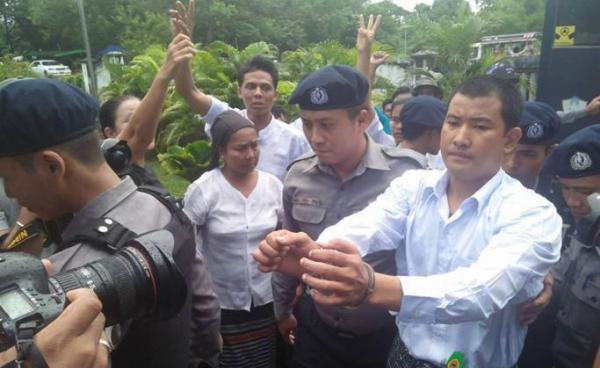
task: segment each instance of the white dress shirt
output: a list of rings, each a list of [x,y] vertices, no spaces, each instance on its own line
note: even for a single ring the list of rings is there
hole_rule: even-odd
[[[384,131],[383,126],[378,117],[375,113],[375,117],[370,124],[366,131],[367,134],[377,143],[386,146],[396,146],[395,140],[392,136],[388,134]]]
[[[272,117],[269,124],[258,132],[260,153],[258,162],[257,169],[263,171],[270,173],[283,181],[287,172],[287,169],[292,162],[300,156],[311,149],[303,133],[298,131],[284,122]],[[233,110],[248,119],[247,110],[242,110],[231,108],[227,103],[223,102],[212,96],[212,105],[206,115],[201,117],[205,123],[205,132],[211,138],[210,131],[211,127],[218,115],[227,110]]]
[[[448,183],[447,171],[418,171],[408,172],[393,181],[388,189],[374,202],[360,212],[346,218],[323,232],[317,241],[326,242],[335,238],[347,239],[358,245],[363,255],[386,249],[396,249],[397,270],[404,294],[396,320],[400,336],[414,357],[443,365],[453,352],[464,352],[470,367],[511,367],[515,365],[522,349],[527,329],[518,323],[519,305],[533,298],[542,290],[544,277],[559,258],[561,245],[561,220],[552,204],[527,188],[501,170],[473,195],[465,200],[454,214],[450,216],[446,191]]]
[[[197,235],[208,270],[212,277],[215,291],[223,309],[250,311],[251,305],[258,306],[272,302],[271,273],[261,273],[251,254],[268,233],[276,229],[282,214],[282,183],[271,174],[260,172],[256,186],[247,199],[226,180],[219,168],[206,172],[188,187],[184,201],[184,211],[197,227]]]

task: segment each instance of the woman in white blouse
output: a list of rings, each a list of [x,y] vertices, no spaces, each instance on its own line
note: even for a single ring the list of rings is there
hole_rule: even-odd
[[[275,325],[273,310],[270,274],[260,272],[251,254],[268,233],[278,227],[282,205],[282,183],[274,176],[256,169],[259,153],[257,132],[253,124],[242,116],[232,111],[226,111],[219,115],[211,129],[213,142],[211,168],[189,186],[184,199],[184,209],[197,228],[197,241],[212,277],[222,310],[221,331],[223,338],[223,352],[220,363],[221,367],[273,367],[275,363]],[[220,158],[224,164],[219,167]]]

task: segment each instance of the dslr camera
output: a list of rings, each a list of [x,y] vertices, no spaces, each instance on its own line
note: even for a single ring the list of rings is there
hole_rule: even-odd
[[[114,254],[102,259],[48,278],[48,276],[40,259],[28,254],[15,252],[0,253],[0,352],[16,345],[18,350],[21,343],[32,339],[34,334],[58,316],[63,310],[68,302],[65,295],[70,290],[81,288],[88,288],[94,291],[102,303],[107,327],[134,318],[151,317],[156,320],[166,320],[176,315],[185,303],[187,292],[187,286],[184,278],[174,261],[172,255],[174,239],[171,233],[165,230],[159,230],[141,236],[130,241],[122,248]]]

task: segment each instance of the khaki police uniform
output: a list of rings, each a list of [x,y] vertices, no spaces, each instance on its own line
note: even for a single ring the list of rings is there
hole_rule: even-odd
[[[303,231],[315,240],[326,227],[336,223],[344,217],[362,210],[389,186],[390,182],[408,170],[425,168],[426,158],[412,151],[395,147],[383,147],[368,137],[367,149],[359,164],[346,180],[342,181],[332,168],[320,162],[314,153],[307,154],[293,163],[285,180],[283,194],[284,216],[284,228],[294,232]],[[299,323],[298,334],[296,340],[296,351],[301,349],[305,338],[320,340],[321,345],[332,344],[328,350],[329,358],[311,362],[309,354],[294,354],[294,360],[303,359],[306,366],[323,367],[361,365],[365,366],[381,361],[383,365],[387,356],[387,349],[378,349],[370,352],[363,341],[361,351],[348,351],[346,355],[336,354],[336,349],[348,344],[350,340],[369,340],[380,347],[390,346],[395,330],[393,318],[387,311],[368,306],[353,308],[332,307],[313,304],[310,296],[305,295],[301,304],[310,303],[307,312],[297,316]],[[275,272],[272,278],[275,313],[277,320],[287,317],[292,313],[295,289],[301,282],[296,278]],[[365,261],[372,265],[377,272],[395,275],[395,261],[393,252],[381,252],[365,258]],[[306,318],[322,326],[332,335],[326,335],[325,331],[319,330],[320,337],[304,333],[303,328],[311,329],[315,326],[305,326]],[[369,337],[384,330],[390,330],[389,341],[374,341]],[[377,355],[380,350],[386,351],[373,358],[373,351]],[[336,339],[342,340],[339,345],[335,344]]]

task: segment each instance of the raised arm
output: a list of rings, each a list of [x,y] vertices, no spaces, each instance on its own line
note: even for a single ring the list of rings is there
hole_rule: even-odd
[[[365,26],[365,20],[363,15],[361,13],[359,20],[359,28],[357,34],[357,40],[356,44],[357,52],[357,60],[356,69],[362,73],[365,77],[369,78],[370,71],[370,64],[372,48],[376,33],[381,21],[381,15],[374,17],[373,15],[369,15],[368,23]],[[369,120],[372,121],[375,117],[375,113],[373,105],[371,101],[371,90],[370,90],[367,98],[369,102]],[[369,83],[373,82],[369,79]]]
[[[162,65],[149,90],[132,116],[129,122],[118,136],[117,139],[126,141],[132,153],[132,163],[142,166],[144,165],[144,156],[149,147],[153,144],[161,113],[166,96],[168,87],[178,70],[192,59],[195,53],[195,48],[188,36],[180,33],[174,37],[169,46],[165,62]]]
[[[195,86],[191,68],[191,60],[188,60],[179,70],[175,77],[175,84],[177,92],[183,97],[191,108],[197,113],[201,115],[206,115],[212,104],[212,100],[210,96],[205,94]],[[194,21],[195,7],[194,0],[190,0],[187,11],[182,2],[177,1],[176,8],[170,11],[172,28],[174,33],[182,33],[186,35],[191,39],[194,27]]]

